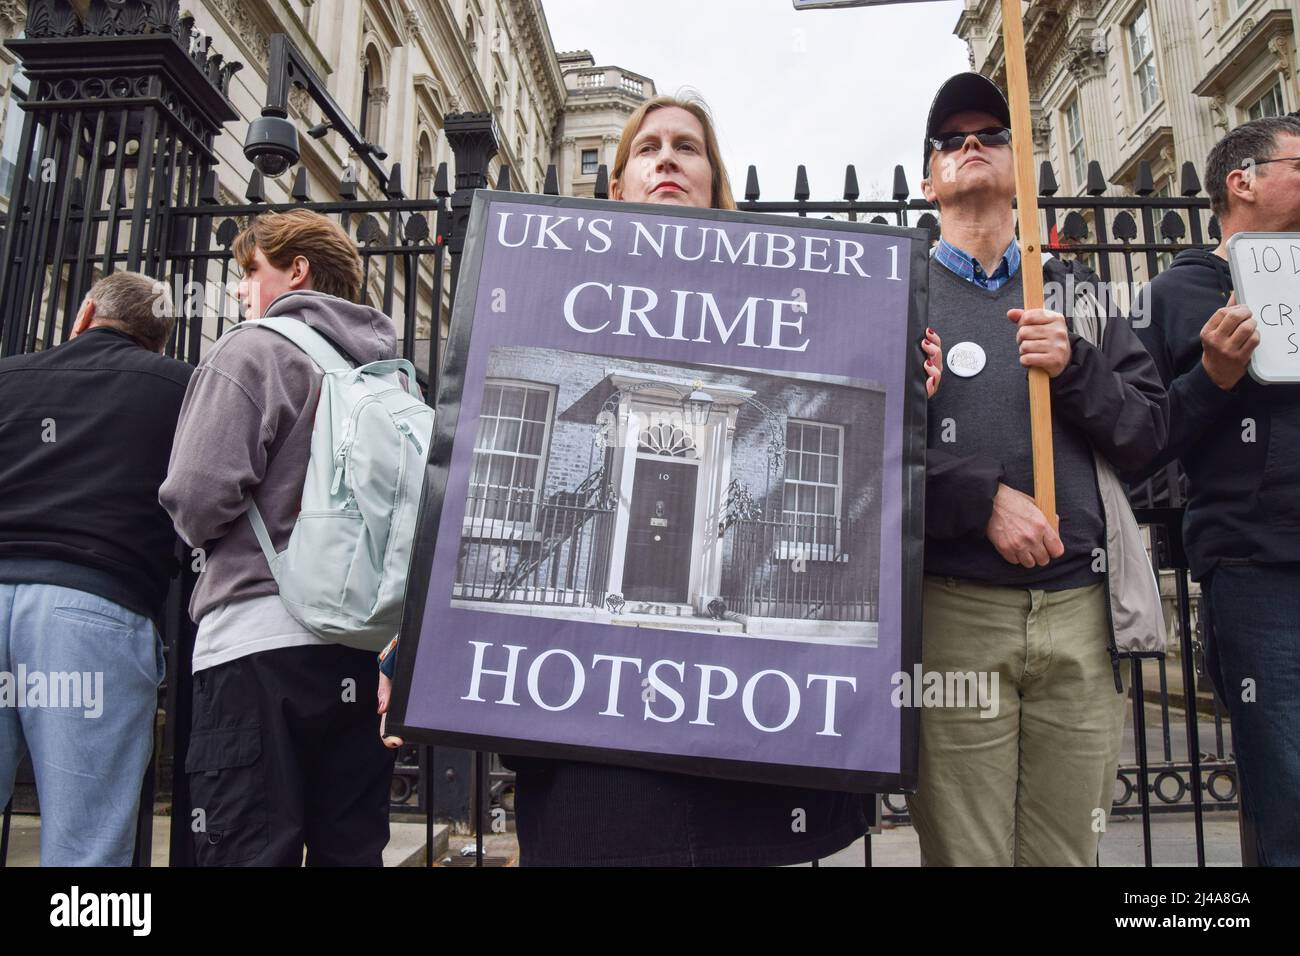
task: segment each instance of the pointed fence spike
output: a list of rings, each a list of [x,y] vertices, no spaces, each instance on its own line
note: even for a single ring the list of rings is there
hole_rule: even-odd
[[[260,170],[254,169],[249,179],[248,185],[245,192],[245,198],[251,203],[261,203],[266,202],[266,197],[264,183],[262,174]]]
[[[1150,161],[1144,160],[1139,163],[1139,169],[1134,189],[1135,193],[1140,196],[1147,196],[1155,193],[1155,188]]]
[[[894,172],[893,193],[893,199],[898,202],[904,202],[909,198],[910,190],[904,168],[901,164],[895,166]]]
[[[291,195],[294,200],[300,202],[310,202],[311,200],[308,178],[307,169],[300,166],[296,173],[293,185],[291,189]]]
[[[1040,166],[1039,183],[1039,194],[1045,196],[1054,196],[1059,190],[1059,185],[1050,162],[1048,161],[1043,161]]]
[[[220,201],[218,185],[218,178],[216,170],[209,170],[204,177],[200,188],[199,199],[200,203],[207,204],[218,204]]]
[[[795,200],[803,202],[810,198],[810,191],[806,168],[802,163],[797,168],[794,196]]]
[[[1087,169],[1087,179],[1085,191],[1089,196],[1100,196],[1104,194],[1107,188],[1107,184],[1098,161],[1093,160],[1089,162]]]
[[[844,191],[843,198],[848,201],[855,201],[860,197],[860,192],[854,164],[850,164],[846,166]]]
[[[598,166],[596,181],[594,187],[594,198],[601,199],[609,199],[609,181],[608,168],[604,163]]]
[[[747,173],[745,192],[745,200],[751,202],[758,201],[760,196],[760,191],[756,166],[750,164]]]
[[[357,182],[355,166],[350,164],[345,169],[340,178],[338,193],[341,199],[348,200],[355,200],[357,196]]]
[[[400,162],[395,162],[389,174],[385,189],[386,196],[396,199],[405,198],[404,191],[402,185],[402,170]]]

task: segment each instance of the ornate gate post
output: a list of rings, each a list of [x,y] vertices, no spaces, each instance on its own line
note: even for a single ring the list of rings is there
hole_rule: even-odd
[[[446,238],[448,252],[451,256],[451,291],[453,305],[459,273],[460,258],[464,248],[465,237],[474,190],[489,187],[488,164],[498,151],[498,137],[496,124],[491,113],[449,113],[445,118],[444,130],[455,157],[456,187],[451,199],[451,232]]]
[[[8,41],[32,85],[23,107],[24,119],[0,262],[0,354],[7,355],[65,341],[84,292],[98,276],[125,267],[169,280],[170,250],[193,243],[189,217],[174,217],[174,208],[197,205],[200,183],[216,161],[211,144],[224,123],[238,117],[225,96],[229,79],[242,66],[210,51],[210,39],[194,32],[192,18],[179,16],[179,0],[92,0],[84,22],[66,0],[30,0],[25,38]],[[183,318],[175,341],[184,341]]]

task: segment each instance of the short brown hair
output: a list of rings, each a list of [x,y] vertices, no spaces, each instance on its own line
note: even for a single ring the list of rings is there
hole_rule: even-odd
[[[694,95],[672,96],[661,95],[648,100],[633,112],[623,129],[616,152],[611,178],[616,182],[620,180],[629,160],[632,143],[649,113],[667,107],[676,107],[689,112],[700,122],[705,134],[706,157],[710,165],[712,174],[711,208],[733,210],[737,208],[709,109],[703,100]]]
[[[303,256],[310,263],[311,289],[351,301],[357,301],[362,281],[362,263],[355,245],[342,228],[325,216],[309,210],[296,209],[281,213],[266,213],[258,216],[235,239],[232,250],[237,262],[246,270],[250,267],[256,250],[260,248],[269,263],[280,269],[287,268],[297,256]]]
[[[1210,199],[1212,212],[1221,218],[1228,212],[1230,195],[1226,179],[1233,172],[1241,169],[1247,160],[1264,161],[1279,147],[1279,138],[1284,135],[1300,135],[1300,119],[1293,116],[1263,118],[1245,123],[1226,134],[1212,149],[1207,160],[1206,190]],[[1267,173],[1267,166],[1259,171]]]
[[[117,271],[95,282],[86,295],[86,300],[96,303],[93,324],[110,326],[126,333],[141,346],[152,351],[161,352],[170,338],[175,322],[171,298],[165,283],[137,272]]]

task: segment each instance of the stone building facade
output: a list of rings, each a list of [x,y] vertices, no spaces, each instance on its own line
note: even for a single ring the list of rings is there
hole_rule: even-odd
[[[1156,194],[1178,195],[1181,165],[1190,160],[1201,173],[1210,148],[1228,130],[1251,118],[1300,110],[1300,87],[1296,74],[1297,31],[1300,27],[1300,0],[1031,0],[1023,3],[1036,160],[1050,162],[1063,192],[1078,195],[1086,188],[1087,162],[1097,160],[1113,195],[1127,195],[1135,186],[1141,161],[1150,161]],[[995,0],[967,0],[954,32],[968,43],[972,68],[1005,84],[1005,66],[1001,36],[1001,4]]]
[[[612,170],[621,129],[635,109],[644,101],[656,95],[655,83],[650,79],[617,66],[598,66],[589,50],[559,54],[567,95],[557,142],[556,161],[560,182],[569,185],[563,192],[567,195],[590,197],[594,194],[598,168],[602,164]]]
[[[356,127],[387,153],[381,161],[389,169],[400,163],[402,188],[408,197],[431,197],[438,164],[445,162],[454,178],[454,159],[442,128],[445,113],[492,112],[498,128],[499,152],[489,168],[490,180],[495,185],[502,164],[510,166],[512,188],[541,193],[549,164],[558,163],[560,193],[591,195],[596,176],[582,166],[593,143],[602,162],[612,162],[613,146],[631,108],[655,91],[653,81],[617,67],[591,69],[595,61],[556,53],[540,0],[273,0],[251,3],[241,0],[181,0],[180,13],[193,15],[196,29],[211,38],[212,50],[245,65],[231,80],[230,99],[239,116],[216,141],[220,198],[226,203],[241,203],[253,168],[242,152],[249,122],[259,116],[266,96],[271,34],[286,33]],[[358,198],[382,199],[382,183],[352,156],[340,133],[331,131],[316,139],[305,133],[323,117],[304,90],[295,87],[290,96],[290,115],[300,131],[301,167],[307,170],[313,199],[333,199],[346,167],[356,169]],[[22,122],[19,103],[27,88],[13,54],[0,43],[0,212],[8,203]],[[28,7],[23,0],[0,0],[0,41],[23,33]],[[264,184],[268,201],[287,202],[296,168]],[[433,276],[421,274],[421,300],[433,294]],[[71,5],[84,17],[92,0],[71,0]],[[612,76],[613,88],[605,89],[591,77]],[[448,277],[443,275],[442,295],[448,292]]]

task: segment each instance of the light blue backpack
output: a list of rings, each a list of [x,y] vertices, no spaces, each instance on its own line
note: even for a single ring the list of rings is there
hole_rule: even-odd
[[[285,551],[277,553],[256,503],[250,499],[247,513],[287,609],[305,628],[323,639],[379,653],[396,636],[401,622],[409,566],[433,426],[433,410],[421,399],[413,365],[405,359],[378,361],[353,368],[325,338],[302,321],[281,317],[241,322],[231,332],[250,327],[268,328],[290,340],[324,371],[314,425],[300,511]],[[398,372],[406,372],[405,387]]]

